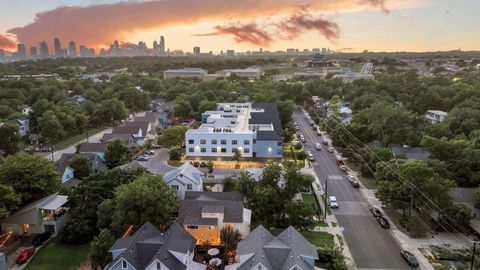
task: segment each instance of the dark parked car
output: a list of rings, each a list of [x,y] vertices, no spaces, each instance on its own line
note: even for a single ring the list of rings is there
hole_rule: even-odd
[[[52,233],[50,232],[44,232],[44,233],[37,235],[32,241],[32,245],[36,247],[40,246],[41,245],[51,237]]]
[[[411,252],[407,251],[403,250],[405,251],[401,251],[401,254],[402,256],[405,260],[409,266],[414,267],[418,267],[419,265],[419,264],[416,258]]]
[[[381,217],[382,215],[382,214],[378,208],[374,207],[370,207],[370,212],[376,217]]]
[[[199,166],[202,168],[207,167],[207,166],[206,162],[201,162]]]
[[[378,221],[382,228],[387,229],[391,228],[390,227],[389,223],[386,218],[379,216],[381,217],[377,217],[377,221]]]
[[[19,265],[26,263],[34,254],[35,252],[35,248],[30,248],[22,251],[16,259],[16,263]]]

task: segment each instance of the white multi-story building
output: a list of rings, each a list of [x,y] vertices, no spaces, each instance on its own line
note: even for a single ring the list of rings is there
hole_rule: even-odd
[[[428,110],[425,116],[427,120],[428,121],[432,124],[438,123],[439,122],[443,122],[445,121],[448,114],[448,113],[443,111],[437,110]]]
[[[205,70],[200,68],[185,68],[183,69],[169,69],[165,71],[164,72],[164,77],[165,79],[174,78],[197,78],[203,80],[205,76],[209,73]]]
[[[226,69],[218,71],[217,74],[224,77],[230,77],[231,75],[235,75],[241,78],[256,79],[260,79],[261,77],[264,73],[258,68],[254,67],[249,67],[251,68],[241,69]]]
[[[208,111],[202,114],[202,120],[203,124],[197,129],[190,129],[186,134],[186,153],[187,157],[233,157],[237,149],[240,152],[242,157],[253,158],[257,157],[266,158],[282,158],[282,139],[283,133],[279,116],[276,104],[266,103],[219,103],[217,106],[217,111]]]

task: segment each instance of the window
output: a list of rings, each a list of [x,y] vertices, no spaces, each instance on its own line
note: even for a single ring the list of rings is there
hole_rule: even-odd
[[[159,270],[161,269],[161,264],[162,263],[158,262],[156,264],[156,269]]]
[[[188,142],[190,144],[194,144],[194,140],[193,139],[189,139]]]
[[[242,152],[246,153],[250,153],[250,149],[248,148],[244,148],[244,151]]]
[[[278,141],[277,146],[282,146],[282,142],[280,141]]]
[[[230,149],[232,150],[232,153],[235,153],[237,149],[235,148]]]
[[[238,141],[236,140],[232,140],[232,145],[237,145]]]
[[[221,144],[223,145],[227,144],[226,140],[221,140]]]
[[[177,191],[179,190],[179,186],[177,185],[172,185],[172,188]]]
[[[194,148],[189,148],[189,152],[194,152]]]
[[[244,145],[249,145],[250,143],[250,141],[248,140],[244,140]]]
[[[188,224],[187,229],[193,230],[197,230],[198,228],[198,226],[196,225],[189,225]]]
[[[277,150],[277,154],[280,155],[282,154],[282,150]]]
[[[206,140],[205,139],[201,139],[200,142],[200,144],[206,144]]]
[[[127,269],[127,262],[124,260],[122,260],[122,269]]]
[[[256,142],[256,139],[253,139],[253,144],[257,143]]]
[[[201,152],[204,153],[206,152],[206,148],[201,148]]]
[[[217,140],[213,140],[212,138],[211,143],[212,145],[216,145],[217,144]]]
[[[217,148],[211,148],[211,152],[213,153],[217,153]]]
[[[224,153],[228,152],[227,151],[227,149],[225,148],[221,148],[221,152]]]
[[[187,184],[187,190],[192,190],[192,184]]]

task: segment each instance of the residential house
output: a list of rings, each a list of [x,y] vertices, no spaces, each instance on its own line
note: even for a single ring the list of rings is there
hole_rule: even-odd
[[[250,233],[247,237],[238,243],[236,263],[232,265],[226,266],[225,270],[250,270],[254,269],[271,270],[311,270],[315,269],[315,262],[318,258],[317,248],[301,235],[296,229],[291,226],[286,229],[276,237],[260,224],[255,230]]]
[[[30,106],[24,105],[19,109],[21,109],[21,113],[24,115],[28,116],[31,112],[33,112],[32,108]]]
[[[47,231],[56,234],[62,229],[69,217],[68,210],[65,206],[69,199],[68,196],[60,195],[55,193],[31,203],[14,213],[7,219],[1,223],[1,227],[4,232],[13,232],[19,235],[39,234]]]
[[[101,171],[105,171],[106,167],[102,159],[97,154],[93,153],[64,153],[61,157],[56,163],[57,169],[61,175],[62,184],[68,187],[74,187],[79,184],[79,180],[75,178],[75,173],[74,169],[70,166],[71,162],[76,158],[81,156],[85,157],[90,161],[92,172]]]
[[[427,151],[423,150],[422,148],[416,147],[400,146],[396,146],[398,147],[390,147],[392,154],[395,158],[403,158],[409,160],[424,160],[428,159],[431,154]]]
[[[28,135],[29,131],[29,119],[25,119],[21,118],[22,119],[10,120],[5,122],[5,123],[18,126],[18,134],[23,137]],[[2,124],[4,123],[0,123],[0,126],[4,125]]]
[[[186,163],[181,166],[167,173],[163,176],[163,180],[170,186],[177,191],[177,195],[180,199],[184,199],[185,191],[203,191],[203,183],[202,179],[203,173],[189,163]]]
[[[82,143],[79,148],[78,151],[80,153],[94,153],[100,157],[100,159],[105,160],[105,154],[107,147],[107,145],[103,143]]]
[[[76,102],[78,104],[80,104],[86,101],[86,100],[83,95],[74,95],[73,97],[72,95],[72,100]]]
[[[100,141],[102,143],[106,143],[115,139],[120,139],[124,141],[127,145],[132,146],[143,146],[147,138],[147,133],[151,131],[151,126],[149,122],[126,122],[120,126],[114,127],[110,134],[104,134]]]
[[[178,222],[196,239],[198,244],[208,241],[213,245],[220,245],[220,233],[223,228],[230,227],[239,231],[242,238],[247,236],[250,231],[250,224],[252,211],[244,207],[244,199],[243,195],[237,192],[215,192],[193,191],[186,191],[184,198],[180,203],[178,218]]]
[[[428,110],[425,116],[428,122],[432,123],[430,124],[435,124],[440,122],[444,122],[445,121],[448,114],[448,113],[443,111],[437,110]]]
[[[196,243],[195,239],[178,224],[174,223],[165,233],[161,232],[150,223],[148,221],[138,229],[133,235],[118,239],[109,250],[113,260],[103,270],[201,270],[205,270],[206,266],[193,261],[194,251]]]
[[[131,134],[116,134],[110,133],[108,134],[104,134],[100,140],[101,143],[106,144],[111,141],[118,139],[119,139],[124,142],[129,146],[134,146],[136,145],[133,137]]]

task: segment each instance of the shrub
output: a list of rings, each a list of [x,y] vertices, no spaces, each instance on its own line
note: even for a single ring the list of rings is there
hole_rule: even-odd
[[[172,160],[180,160],[181,158],[181,149],[177,147],[178,148],[172,148],[169,152],[169,159]]]

